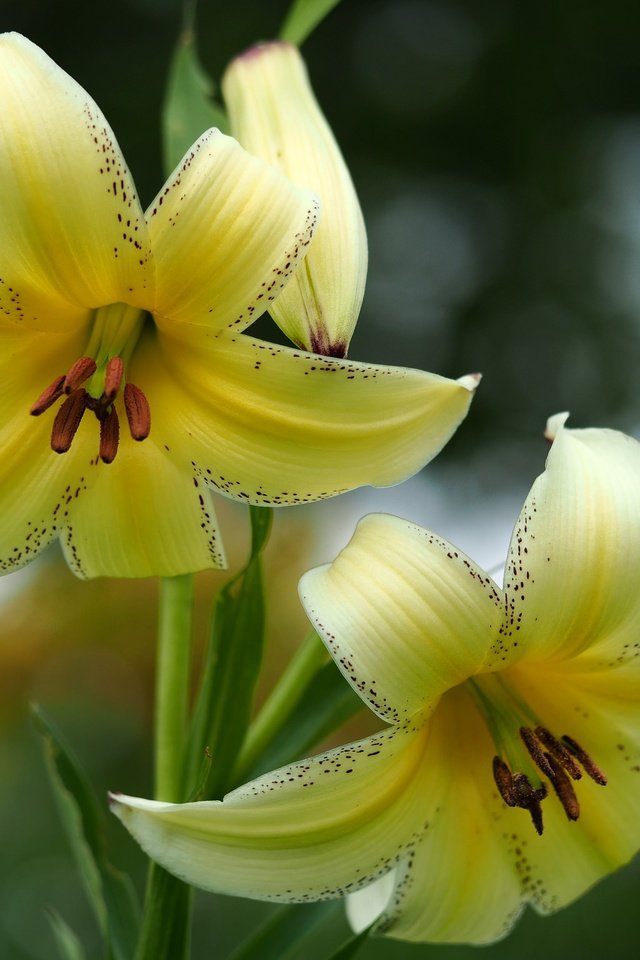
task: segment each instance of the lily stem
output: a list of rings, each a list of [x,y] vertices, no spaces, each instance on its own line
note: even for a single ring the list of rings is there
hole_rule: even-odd
[[[155,799],[178,803],[183,800],[184,786],[182,782],[182,752],[187,732],[189,679],[190,674],[194,580],[192,575],[161,579],[160,593],[156,679],[155,734]]]
[[[182,779],[183,751],[187,733],[194,587],[193,575],[161,579],[160,587],[155,699],[155,799],[177,803],[183,800],[186,787]],[[134,960],[188,960],[190,953],[191,888],[154,863],[150,863],[141,929]]]
[[[232,781],[236,785],[245,781],[263,752],[301,699],[310,681],[321,667],[330,660],[326,649],[316,632],[312,630],[305,638],[251,725],[233,770]]]

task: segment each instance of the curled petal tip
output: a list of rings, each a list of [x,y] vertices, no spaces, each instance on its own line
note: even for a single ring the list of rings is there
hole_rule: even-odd
[[[482,373],[476,372],[458,378],[457,382],[471,392],[475,392],[482,378]]]
[[[564,412],[558,413],[548,418],[544,434],[545,439],[551,443],[554,441],[558,433],[562,428],[569,417],[570,413],[566,411]]]

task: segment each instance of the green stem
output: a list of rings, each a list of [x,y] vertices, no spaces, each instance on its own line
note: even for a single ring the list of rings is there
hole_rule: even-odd
[[[194,580],[192,575],[161,579],[156,677],[155,738],[155,798],[172,802],[183,801],[184,786],[182,779],[182,751],[187,731]]]
[[[156,676],[155,727],[155,798],[178,803],[183,800],[186,787],[182,779],[183,751],[187,733],[194,584],[193,575],[161,579],[160,590]],[[142,926],[134,960],[188,960],[190,953],[190,926],[191,888],[165,871],[155,863],[151,863],[148,875]]]
[[[330,659],[324,645],[315,631],[311,631],[304,640],[264,704],[250,728],[233,770],[232,781],[236,785],[245,781],[260,756],[301,699],[308,684],[320,667]]]

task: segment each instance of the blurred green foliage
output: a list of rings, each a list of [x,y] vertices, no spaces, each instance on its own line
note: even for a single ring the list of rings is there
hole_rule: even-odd
[[[367,221],[371,250],[370,277],[363,312],[350,352],[354,358],[415,366],[452,376],[481,369],[485,378],[468,420],[431,471],[437,478],[444,463],[466,470],[469,495],[479,503],[488,488],[528,485],[545,456],[540,432],[549,413],[571,408],[573,426],[606,425],[634,432],[640,413],[640,86],[637,54],[640,6],[630,0],[539,0],[343,0],[303,48],[316,91],[353,171]],[[0,0],[0,27],[26,33],[91,92],[113,126],[146,204],[163,182],[159,116],[166,78],[182,15],[177,0],[115,0],[99,5],[67,0]],[[0,820],[3,826],[0,879],[0,957],[10,960],[45,960],[53,955],[53,940],[44,909],[52,905],[97,956],[97,934],[48,792],[38,749],[22,710],[5,711],[2,729]],[[149,790],[148,704],[144,699],[149,670],[134,654],[107,654],[108,638],[66,666],[76,679],[53,712],[103,795],[108,786],[142,794]],[[637,952],[639,868],[633,864],[565,911],[545,921],[528,912],[511,938],[482,952],[493,960],[625,958]],[[256,40],[276,36],[287,9],[286,0],[202,0],[198,16],[199,58],[216,82],[232,55]],[[222,957],[273,910],[268,905],[197,896],[193,958]],[[472,960],[472,948],[415,946],[380,940],[367,943],[359,955],[365,960]],[[145,863],[116,823],[109,827],[114,860],[142,882]],[[85,694],[82,680],[92,658],[125,684],[96,700]],[[304,952],[309,960],[348,935],[343,919]],[[152,635],[153,603],[135,611]],[[276,328],[262,321],[260,335],[277,339]]]

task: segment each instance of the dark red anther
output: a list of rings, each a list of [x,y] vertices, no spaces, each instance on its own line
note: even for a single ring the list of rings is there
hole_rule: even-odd
[[[76,360],[68,371],[64,380],[63,388],[65,393],[70,394],[89,378],[96,370],[96,363],[93,358],[86,356],[82,356]]]
[[[607,778],[595,763],[588,753],[572,738],[567,735],[563,735],[562,740],[567,747],[582,766],[585,771],[592,780],[601,785],[607,785]]]
[[[507,805],[512,807],[516,805],[517,801],[512,774],[507,764],[499,757],[496,756],[493,759],[493,774],[495,783],[502,798]]]
[[[114,356],[108,360],[105,371],[104,396],[107,400],[112,401],[116,397],[122,381],[124,373],[124,364],[122,358],[118,356]]]
[[[582,778],[582,772],[567,747],[555,737],[545,728],[538,726],[535,731],[535,733],[538,739],[555,759],[574,780],[578,780]]]
[[[535,734],[531,729],[525,727],[521,727],[519,733],[530,755],[538,767],[547,777],[553,777],[553,771],[536,736],[537,730]]]
[[[578,800],[570,778],[566,773],[562,763],[549,753],[547,756],[548,760],[553,769],[553,774],[551,781],[553,787],[562,805],[568,819],[575,822],[579,817],[580,809]]]
[[[51,447],[57,453],[63,453],[68,451],[82,419],[86,406],[86,392],[82,387],[71,393],[61,405],[54,420],[51,436]]]
[[[119,441],[119,420],[114,406],[112,406],[109,412],[104,418],[100,419],[100,443],[99,454],[100,458],[105,464],[109,464],[114,460],[117,453]]]
[[[125,409],[132,438],[137,441],[144,440],[149,434],[151,426],[151,420],[149,404],[145,395],[138,387],[131,383],[127,383],[124,390],[124,399]]]
[[[54,380],[41,394],[30,408],[30,414],[33,416],[39,416],[58,400],[62,396],[65,376],[61,375]]]

